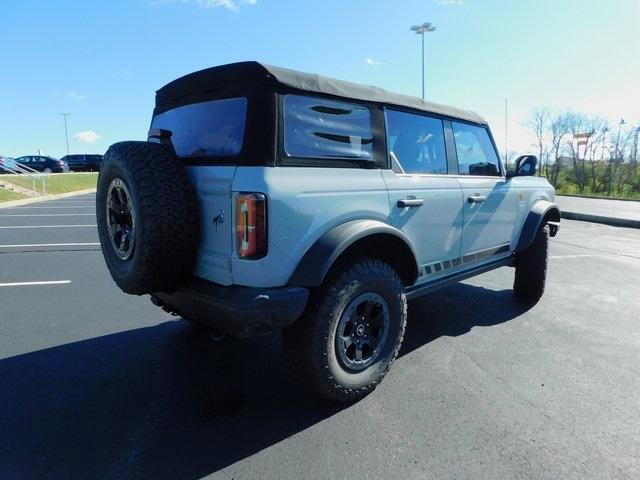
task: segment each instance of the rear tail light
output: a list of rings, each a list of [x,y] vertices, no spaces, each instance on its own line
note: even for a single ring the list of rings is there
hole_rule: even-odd
[[[253,259],[260,258],[266,255],[267,249],[266,212],[266,198],[264,194],[258,193],[241,193],[237,195],[235,203],[236,223],[236,246],[239,257],[249,259]]]

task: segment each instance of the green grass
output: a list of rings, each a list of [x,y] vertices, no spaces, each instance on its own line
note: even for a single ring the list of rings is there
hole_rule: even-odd
[[[2,188],[0,188],[0,202],[4,202],[26,198],[24,195]]]
[[[93,188],[96,188],[98,173],[82,173],[72,174],[67,173],[63,174],[54,174],[46,177],[46,194],[58,194]],[[8,176],[3,176],[3,180],[9,181],[15,184],[26,188],[33,189],[33,183],[31,178],[14,175]],[[36,187],[37,191],[42,192],[42,182],[36,181]]]

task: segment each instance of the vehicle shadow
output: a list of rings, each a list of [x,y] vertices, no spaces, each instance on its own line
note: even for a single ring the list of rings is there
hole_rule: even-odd
[[[408,319],[407,328],[400,356],[404,355],[442,336],[450,336],[455,337],[467,333],[474,327],[485,327],[497,325],[512,320],[533,307],[534,302],[524,302],[516,298],[512,289],[496,291],[482,287],[462,283],[458,283],[415,300],[409,303]]]
[[[325,403],[308,395],[289,379],[283,363],[280,335],[276,334],[252,339],[214,342],[206,335],[182,321],[169,321],[156,326],[136,329],[59,346],[0,360],[0,433],[0,478],[167,478],[196,479],[217,471],[281,441],[347,408]],[[475,326],[493,325],[516,317],[524,310],[505,299],[511,292],[496,292],[469,285],[455,285],[412,305],[403,355],[443,335],[462,335]]]

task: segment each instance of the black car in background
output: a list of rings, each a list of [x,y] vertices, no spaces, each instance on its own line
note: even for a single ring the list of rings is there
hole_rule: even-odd
[[[40,172],[51,173],[60,173],[68,171],[68,167],[65,162],[48,156],[35,155],[33,156],[23,156],[15,159],[16,163]]]
[[[62,160],[67,163],[71,171],[99,171],[103,159],[103,155],[93,154],[71,154],[63,157]]]

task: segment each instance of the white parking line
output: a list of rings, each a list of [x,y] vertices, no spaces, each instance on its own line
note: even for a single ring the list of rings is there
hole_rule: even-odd
[[[12,226],[0,226],[0,229],[19,229],[42,228],[65,228],[88,227],[97,227],[97,224],[81,224],[79,225],[46,225],[32,226],[28,225]]]
[[[0,245],[0,248],[26,248],[49,247],[74,246],[99,246],[101,243],[91,243],[88,242],[84,243],[61,243],[39,244],[12,244]]]
[[[95,216],[95,213],[72,213],[56,214],[52,213],[50,214],[8,214],[4,215],[0,214],[0,217],[48,217],[69,216]]]
[[[82,201],[84,202],[65,202],[61,203],[47,202],[46,203],[53,206],[95,206],[95,202],[87,201],[88,202]]]
[[[48,281],[26,282],[2,283],[0,283],[0,287],[28,286],[51,285],[56,285],[69,284],[72,282],[69,280],[60,280],[56,281]]]

